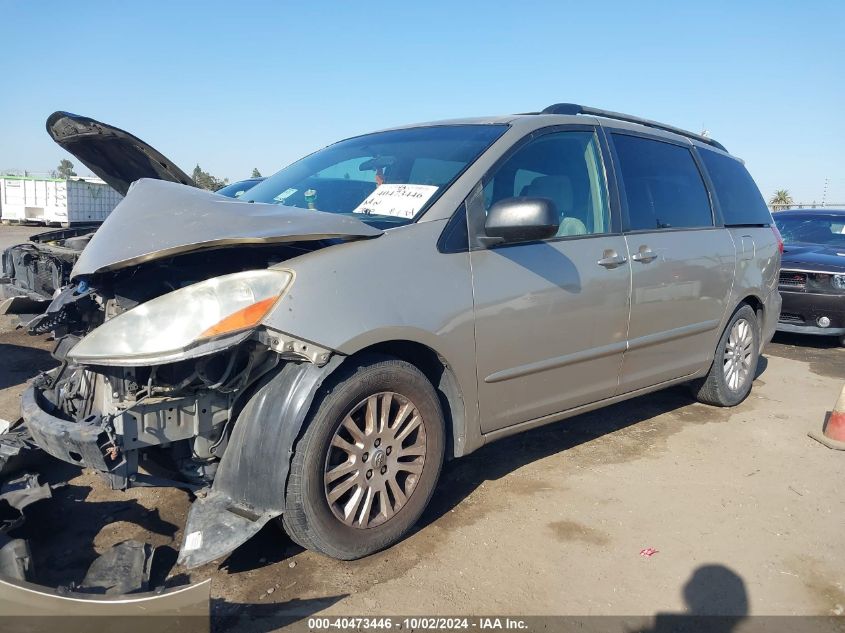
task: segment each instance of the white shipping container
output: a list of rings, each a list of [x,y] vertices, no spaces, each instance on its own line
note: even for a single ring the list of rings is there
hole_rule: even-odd
[[[0,177],[0,209],[3,221],[24,221],[48,224],[70,225],[75,223],[92,222],[102,222],[122,199],[121,195],[99,178],[73,177],[66,179],[56,179],[25,177]]]

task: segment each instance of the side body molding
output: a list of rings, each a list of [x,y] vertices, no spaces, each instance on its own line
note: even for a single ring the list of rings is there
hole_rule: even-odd
[[[210,492],[191,506],[185,529],[185,536],[179,555],[179,563],[191,568],[204,564],[229,553],[254,535],[271,519],[283,514],[285,490],[294,445],[317,391],[323,382],[343,361],[343,356],[335,355],[322,368],[310,363],[287,363],[261,386],[248,401],[239,415],[228,444],[219,466]]]

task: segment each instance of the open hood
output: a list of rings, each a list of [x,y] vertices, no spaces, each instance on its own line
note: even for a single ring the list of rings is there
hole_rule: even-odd
[[[284,243],[334,238],[354,239],[379,236],[383,232],[349,216],[272,204],[243,202],[196,188],[159,180],[143,179],[134,184],[123,201],[112,211],[83,251],[71,272],[71,278],[114,270],[187,252],[240,244]]]
[[[196,186],[192,179],[157,150],[128,132],[86,117],[60,111],[49,116],[46,123],[47,132],[56,143],[73,155],[93,172],[121,194],[125,196],[132,183],[142,178],[150,178]]]

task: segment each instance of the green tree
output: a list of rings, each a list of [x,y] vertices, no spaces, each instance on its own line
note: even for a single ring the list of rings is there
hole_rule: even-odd
[[[263,177],[258,169],[259,168],[253,168],[251,176],[253,178],[258,178]]]
[[[784,189],[776,191],[770,199],[769,204],[773,207],[779,210],[789,209],[793,204],[794,202],[788,190]]]
[[[192,173],[192,178],[195,184],[200,188],[211,191],[215,191],[228,184],[228,178],[220,179],[213,176],[209,173],[201,169],[201,167],[197,164]]]
[[[73,170],[74,166],[72,162],[66,159],[62,159],[56,171],[59,178],[65,179],[78,174]]]

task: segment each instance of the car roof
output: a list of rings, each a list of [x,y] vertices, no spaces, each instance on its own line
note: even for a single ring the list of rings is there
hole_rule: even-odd
[[[734,158],[721,143],[707,136],[690,132],[674,126],[631,115],[570,103],[558,103],[547,107],[543,111],[509,115],[465,118],[426,122],[389,128],[391,130],[421,127],[455,125],[487,125],[504,124],[514,127],[522,127],[527,131],[547,126],[569,124],[600,124],[606,127],[619,128],[663,137],[677,141],[685,141],[706,149],[717,151]]]

